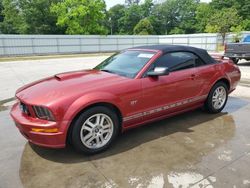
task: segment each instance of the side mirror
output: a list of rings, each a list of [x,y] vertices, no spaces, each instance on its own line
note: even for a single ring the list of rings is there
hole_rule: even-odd
[[[152,77],[157,76],[155,77],[160,76],[169,75],[169,69],[166,67],[158,67],[154,68],[154,70],[148,72],[147,75]]]

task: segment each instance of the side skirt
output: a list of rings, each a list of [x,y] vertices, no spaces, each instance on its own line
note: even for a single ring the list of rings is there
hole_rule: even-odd
[[[203,106],[204,104],[204,102],[200,103],[202,104],[198,104],[186,109],[170,113],[165,115],[159,116],[159,117],[144,121],[140,122],[141,123],[131,124],[131,125],[126,127],[122,127],[122,132],[124,132],[130,129],[137,127],[153,122],[164,119],[174,116],[178,114],[182,114],[182,113],[194,110]]]

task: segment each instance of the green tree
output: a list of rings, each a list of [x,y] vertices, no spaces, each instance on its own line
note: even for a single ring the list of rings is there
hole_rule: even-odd
[[[3,5],[3,1],[1,0],[0,1],[0,22],[3,22],[4,17],[3,10],[4,9]]]
[[[153,1],[154,0],[145,0],[143,4],[141,6],[143,13],[143,15],[145,18],[150,16],[151,15],[153,6],[154,6]]]
[[[240,25],[235,26],[231,27],[231,29],[230,30],[234,33],[233,38],[233,42],[239,42],[241,40],[242,36],[241,32],[243,29],[244,28]]]
[[[106,17],[105,10],[106,6],[104,1],[102,0],[65,0],[62,2],[52,5],[51,10],[51,11],[57,15],[57,25],[59,26],[66,27],[66,33],[69,34],[107,34],[107,28],[105,28],[103,22],[104,24],[105,18]]]
[[[185,34],[196,33],[197,28],[196,27],[196,18],[195,20],[196,15],[196,11],[199,1],[200,0],[177,0],[178,2],[179,12],[177,16],[178,23],[177,27],[181,29]]]
[[[136,25],[140,20],[144,18],[143,16],[143,12],[142,7],[136,4],[132,4],[132,5],[127,8],[126,7],[125,13],[123,17],[119,19],[120,30],[120,34],[133,34],[133,30]]]
[[[151,15],[148,17],[154,29],[154,33],[158,35],[161,35],[166,33],[166,23],[164,19],[165,15],[162,14],[163,10],[162,11],[162,6],[161,4],[157,4],[153,6]]]
[[[133,30],[136,25],[141,19],[149,17],[151,15],[153,4],[152,0],[145,0],[143,4],[138,5],[139,1],[133,1],[133,0],[126,3],[130,5],[128,6],[120,5],[116,5],[111,8],[108,12],[109,18],[109,22],[112,27],[113,33],[116,34],[133,34]]]
[[[249,31],[250,29],[250,19],[246,19],[242,21],[242,28],[245,30]]]
[[[154,28],[159,28],[154,30],[159,30],[161,31],[156,33],[167,34],[165,33],[170,34],[169,33],[173,34],[177,32],[180,33],[193,33],[196,31],[196,27],[195,22],[196,24],[195,15],[196,9],[199,1],[197,0],[168,0],[161,4],[156,5],[152,10],[152,14],[153,18],[149,18],[155,21],[155,23],[153,22],[152,21]]]
[[[124,17],[125,13],[125,6],[123,5],[117,4],[119,5],[116,5],[110,8],[108,12],[110,25],[112,28],[112,33],[115,34],[119,34],[120,30],[120,24],[119,19],[123,17]]]
[[[224,44],[226,35],[231,29],[232,27],[238,25],[236,24],[240,23],[240,18],[238,14],[236,9],[232,8],[225,8],[217,12],[211,16],[206,27],[206,32],[219,33],[222,37],[222,44]]]
[[[0,29],[2,33],[7,34],[15,34],[22,33],[22,32],[26,26],[26,25],[23,19],[20,15],[21,10],[20,9],[19,3],[18,1],[8,0],[4,0],[2,1],[3,9],[2,13],[4,17],[3,22],[0,23]]]
[[[250,4],[249,0],[214,0],[210,3],[211,7],[212,7],[219,11],[224,8],[233,8],[237,10],[238,14],[242,19],[242,21],[243,22],[239,23],[242,27],[242,29],[249,30],[250,30]]]
[[[26,26],[22,32],[22,33],[29,34],[53,34],[64,33],[64,29],[56,26],[56,23],[57,19],[55,14],[51,12],[50,11],[50,7],[52,3],[57,3],[63,0],[19,0],[19,3],[21,11],[21,15],[26,25]]]
[[[215,9],[219,9],[217,10],[224,8],[232,8],[234,5],[234,8],[238,7],[238,3],[237,0],[212,0],[212,3],[211,1],[210,6],[214,8]]]
[[[205,3],[200,3],[197,8],[196,11],[196,27],[198,32],[204,32],[206,28],[206,24],[207,25],[210,18],[215,12],[215,11],[209,4]]]
[[[3,0],[3,5],[4,9],[3,11],[4,19],[1,25],[1,29],[3,33],[8,33],[13,34],[17,33],[26,34],[51,34],[64,33],[63,29],[56,27],[56,16],[50,12],[50,7],[51,3],[55,3],[60,0]]]
[[[170,34],[185,34],[185,31],[182,29],[178,27],[176,27],[172,29],[169,33]]]
[[[180,17],[179,12],[180,8],[178,4],[177,0],[169,0],[165,2],[160,7],[159,12],[160,10],[160,15],[158,16],[163,15],[160,18],[160,22],[164,24],[165,28],[165,33],[163,34],[167,34],[170,33],[172,29],[173,29],[179,25],[179,19]]]
[[[150,19],[145,18],[141,20],[140,20],[136,26],[134,28],[134,34],[141,35],[148,35],[153,34],[154,30],[153,31],[153,27],[149,20]]]

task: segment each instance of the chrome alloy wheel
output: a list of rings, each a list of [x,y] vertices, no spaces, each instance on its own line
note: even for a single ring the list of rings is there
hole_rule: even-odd
[[[213,94],[212,100],[212,104],[214,108],[214,109],[218,110],[218,109],[222,108],[226,101],[227,95],[226,89],[223,86],[219,86],[221,87],[216,88]]]
[[[108,115],[101,113],[97,113],[99,114],[95,114],[88,118],[83,124],[80,131],[80,135],[81,141],[87,148],[94,149],[100,148],[107,144],[111,138],[113,134],[114,129],[114,125],[112,120],[111,119]]]

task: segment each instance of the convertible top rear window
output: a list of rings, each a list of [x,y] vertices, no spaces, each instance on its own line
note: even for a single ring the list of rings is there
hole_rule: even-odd
[[[132,50],[128,50],[114,55],[107,59],[103,62],[94,68],[94,69],[108,72],[112,73],[131,78],[134,78],[143,67],[155,54],[155,52],[142,51]]]

